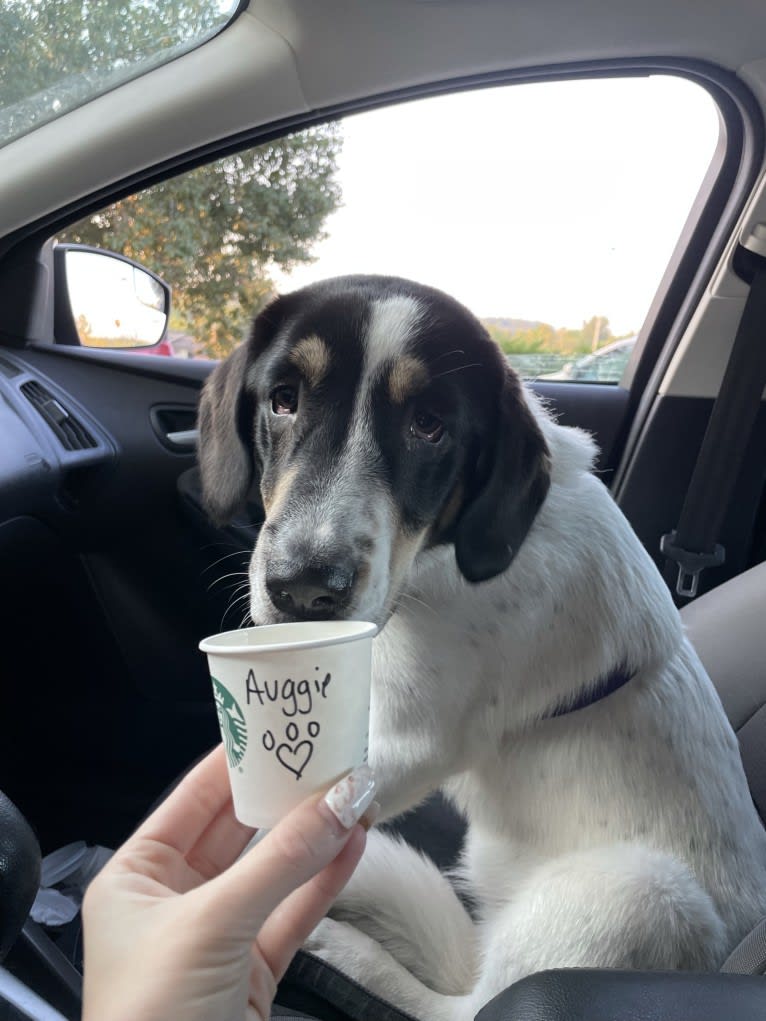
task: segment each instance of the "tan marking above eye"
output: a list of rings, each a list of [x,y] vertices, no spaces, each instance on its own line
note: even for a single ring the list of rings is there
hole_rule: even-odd
[[[410,397],[414,396],[425,388],[429,378],[427,368],[421,360],[412,356],[403,356],[395,362],[389,374],[388,381],[388,390],[391,401],[398,406],[405,403]]]
[[[314,334],[306,337],[299,341],[289,354],[289,359],[296,367],[308,385],[312,387],[318,386],[327,374],[330,364],[330,352],[326,343],[318,336]]]

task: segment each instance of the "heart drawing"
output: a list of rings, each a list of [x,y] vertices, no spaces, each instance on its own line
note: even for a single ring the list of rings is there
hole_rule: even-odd
[[[300,779],[304,770],[313,755],[313,742],[304,739],[294,746],[283,742],[276,749],[276,757],[281,764],[295,775],[296,779]]]

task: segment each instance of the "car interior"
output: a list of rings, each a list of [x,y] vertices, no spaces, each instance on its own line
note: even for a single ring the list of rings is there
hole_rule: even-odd
[[[203,509],[196,455],[197,399],[216,361],[205,358],[158,357],[149,350],[107,350],[81,344],[67,290],[66,246],[56,240],[77,222],[150,186],[230,154],[359,112],[392,108],[428,97],[545,82],[673,76],[696,84],[713,98],[721,130],[716,149],[616,384],[557,377],[528,381],[563,423],[592,432],[600,448],[597,471],[672,589],[694,646],[713,680],[736,734],[755,806],[766,823],[766,510],[765,307],[756,308],[756,283],[766,258],[766,6],[754,0],[610,2],[499,0],[242,0],[213,31],[184,51],[118,82],[108,79],[80,104],[0,140],[0,570],[2,580],[0,764],[0,1018],[78,1018],[81,1012],[82,952],[79,916],[47,927],[28,915],[39,889],[41,859],[78,841],[88,848],[116,848],[176,782],[220,738],[207,667],[197,645],[204,636],[243,625],[247,607],[234,601],[262,521],[255,502],[226,527],[214,527]],[[559,970],[524,978],[481,1011],[482,1021],[751,1021],[766,1016],[766,929],[717,974]],[[404,1017],[308,955],[299,954],[280,987],[273,1016],[360,1021]],[[389,824],[446,870],[458,857],[464,823],[438,793],[417,810]],[[557,226],[536,212],[550,254],[536,269],[553,289],[569,267],[557,254]],[[127,251],[120,264],[144,271],[160,310],[173,302],[173,280]],[[753,322],[743,345],[735,344],[746,308]],[[384,151],[383,163],[406,163],[406,152]],[[468,272],[478,272],[474,252],[462,253]],[[460,124],[449,144],[460,145]]]

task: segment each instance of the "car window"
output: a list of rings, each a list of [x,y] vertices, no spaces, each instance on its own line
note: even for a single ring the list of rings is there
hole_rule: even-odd
[[[688,80],[662,75],[637,78],[578,80],[506,86],[420,100],[347,117],[226,158],[143,191],[73,226],[58,238],[117,250],[160,274],[174,290],[169,334],[155,352],[183,357],[223,357],[241,342],[251,317],[276,294],[336,274],[367,272],[405,276],[446,290],[477,314],[513,365],[527,378],[606,383],[619,382],[653,297],[715,151],[720,131],[718,112],[709,93]]]
[[[237,12],[238,0],[179,0],[171,4],[155,0],[53,0],[5,0],[0,6],[0,39],[4,43],[0,84],[0,146],[62,115],[123,82],[171,60],[207,40],[223,28]]]

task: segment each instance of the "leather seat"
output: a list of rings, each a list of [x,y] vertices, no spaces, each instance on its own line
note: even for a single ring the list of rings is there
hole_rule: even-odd
[[[682,616],[687,633],[715,686],[739,740],[743,763],[753,798],[762,819],[766,820],[766,564],[763,563],[700,597],[683,609]]]

